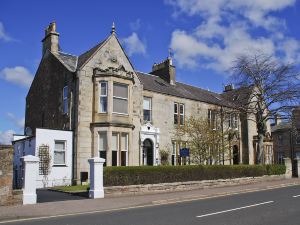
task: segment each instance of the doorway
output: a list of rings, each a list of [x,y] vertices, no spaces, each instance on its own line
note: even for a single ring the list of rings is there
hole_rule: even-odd
[[[148,165],[153,166],[153,144],[151,140],[150,139],[146,139],[143,143],[143,149],[145,156],[145,165]]]
[[[233,147],[233,162],[234,166],[235,164],[239,164],[239,152],[238,147],[239,146],[235,145]]]

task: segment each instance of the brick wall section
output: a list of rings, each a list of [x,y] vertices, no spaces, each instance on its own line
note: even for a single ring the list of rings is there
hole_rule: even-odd
[[[21,197],[20,193],[12,190],[13,174],[13,147],[11,146],[4,145],[0,145],[0,206],[6,205],[10,205],[20,203]]]

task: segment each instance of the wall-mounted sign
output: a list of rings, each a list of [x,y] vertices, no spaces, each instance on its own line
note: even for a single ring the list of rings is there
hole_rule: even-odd
[[[180,157],[189,157],[189,148],[183,148],[181,150],[180,148],[179,154],[180,152]]]

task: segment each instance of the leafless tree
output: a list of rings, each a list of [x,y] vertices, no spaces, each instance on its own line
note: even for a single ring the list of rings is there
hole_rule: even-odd
[[[208,163],[219,164],[223,161],[229,160],[231,156],[230,152],[229,133],[223,131],[218,127],[212,128],[212,126],[207,119],[200,117],[201,118],[191,116],[191,117],[185,119],[185,124],[182,126],[176,126],[175,131],[175,136],[178,141],[184,141],[188,144],[190,151],[191,159],[192,163],[199,164]]]
[[[291,108],[299,104],[300,90],[299,74],[296,70],[294,65],[290,64],[284,64],[275,59],[271,56],[268,56],[261,53],[257,53],[253,55],[245,55],[238,57],[234,64],[232,79],[237,87],[253,87],[253,90],[247,104],[240,106],[240,110],[253,115],[256,123],[258,136],[257,163],[262,163],[264,152],[263,143],[266,133],[266,121],[273,119],[277,115],[287,115],[286,112],[291,110]]]

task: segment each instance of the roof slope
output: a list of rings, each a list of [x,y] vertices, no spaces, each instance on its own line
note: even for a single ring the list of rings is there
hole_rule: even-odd
[[[76,56],[61,52],[56,52],[58,53],[53,53],[53,54],[66,68],[72,72],[75,72],[76,70],[77,65],[77,61],[78,57]]]
[[[90,58],[102,45],[106,40],[105,40],[101,42],[89,50],[85,52],[78,57],[78,61],[77,68],[81,68],[81,66],[87,62]]]
[[[240,106],[244,106],[248,104],[249,102],[250,97],[253,91],[253,86],[249,86],[251,87],[243,87],[222,93],[222,97]]]
[[[160,93],[178,97],[199,101],[218,105],[223,106],[232,107],[236,106],[231,102],[229,101],[220,94],[209,91],[196,87],[185,84],[176,81],[176,85],[172,85],[165,81],[159,77],[154,75],[142,73],[140,72],[136,72],[137,75],[142,84],[144,89],[147,90]]]

